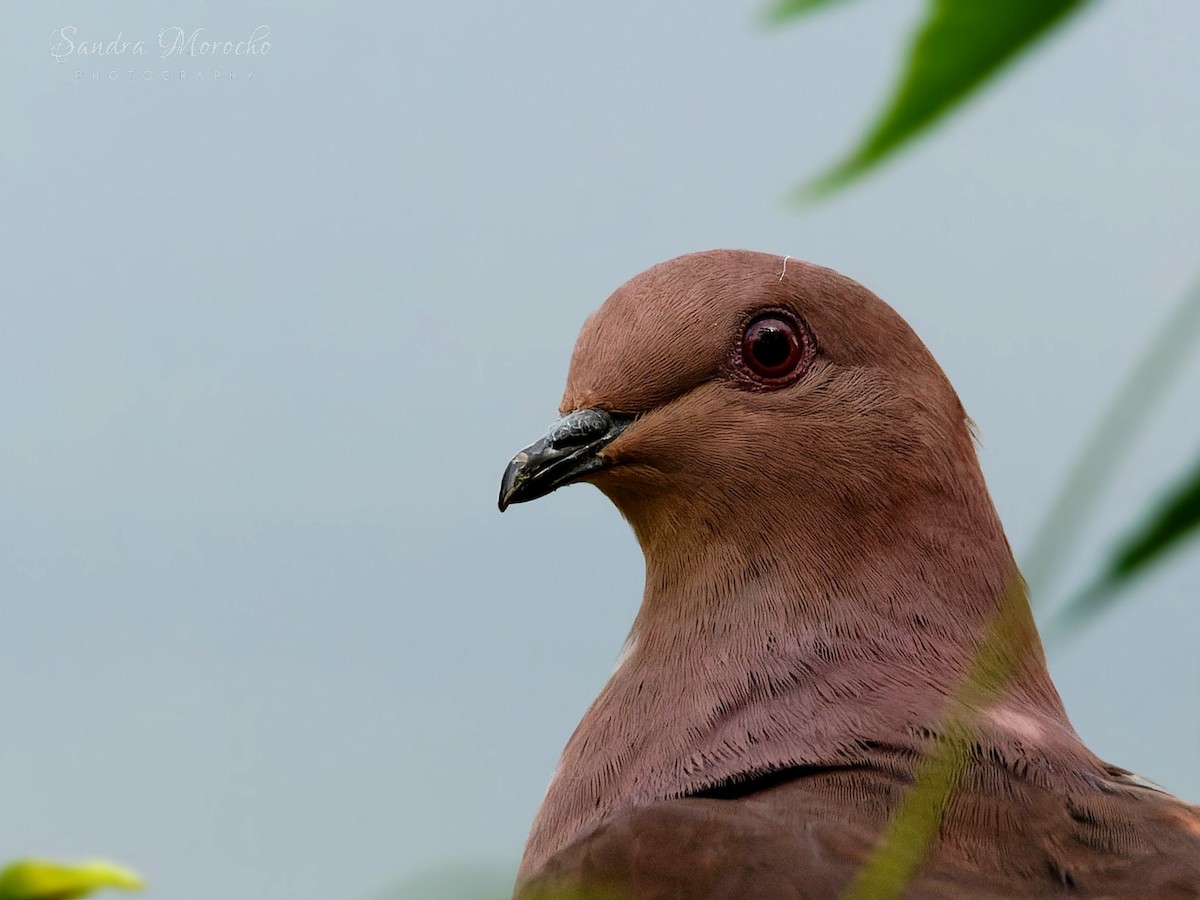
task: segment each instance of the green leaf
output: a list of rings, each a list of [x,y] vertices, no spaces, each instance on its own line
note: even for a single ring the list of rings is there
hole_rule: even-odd
[[[1145,518],[1139,527],[1121,543],[1101,574],[1091,586],[1068,603],[1051,624],[1055,632],[1069,626],[1076,626],[1112,602],[1118,590],[1151,568],[1200,530],[1200,458],[1194,468],[1178,482]]]
[[[903,75],[889,102],[855,150],[802,189],[801,195],[813,199],[824,196],[870,170],[945,114],[1008,62],[1089,0],[933,0],[912,45]]]
[[[909,887],[933,845],[942,823],[943,813],[966,768],[970,765],[976,740],[971,728],[970,711],[986,708],[1000,696],[1015,673],[1020,656],[1010,650],[1028,638],[1030,624],[1024,581],[1018,576],[1009,580],[1001,596],[999,608],[988,624],[975,650],[970,669],[954,691],[933,745],[925,750],[914,784],[907,788],[874,850],[841,895],[839,900],[902,900],[909,895]]]
[[[44,860],[29,859],[16,862],[0,871],[0,900],[78,900],[104,888],[116,888],[126,890],[140,890],[144,884],[138,875],[129,870],[104,861],[90,861],[75,865],[66,865]]]
[[[1047,590],[1062,570],[1096,508],[1101,496],[1171,386],[1176,381],[1200,339],[1200,277],[1176,304],[1151,341],[1141,352],[1136,364],[1108,405],[1060,487],[1036,531],[1023,570],[1035,600]]]
[[[1177,546],[1196,529],[1200,526],[1200,459],[1197,466],[1160,505],[1148,523],[1123,545],[1113,561],[1109,574],[1109,580],[1127,580]]]
[[[781,23],[789,20],[847,0],[777,0],[765,12],[768,21],[774,23]]]

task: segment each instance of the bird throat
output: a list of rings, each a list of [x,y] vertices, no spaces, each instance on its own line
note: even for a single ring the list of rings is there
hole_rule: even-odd
[[[830,546],[830,534],[721,538],[710,532],[705,544],[666,557],[640,534],[647,563],[646,593],[619,665],[567,744],[529,838],[521,872],[534,872],[551,855],[616,810],[629,806],[718,791],[776,773],[810,767],[869,765],[878,755],[916,759],[946,714],[947,703],[966,674],[983,631],[1019,574],[987,495],[978,509],[917,517],[925,526],[857,533],[850,543]],[[1031,732],[1046,723],[1055,737],[1074,737],[1048,673],[1022,591],[1019,635],[1009,651],[1020,659],[1012,686]],[[786,555],[764,556],[757,547],[790,547]]]

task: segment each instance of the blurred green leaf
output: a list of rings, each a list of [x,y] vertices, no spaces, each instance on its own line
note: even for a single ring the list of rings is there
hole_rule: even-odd
[[[931,0],[929,10],[914,39],[902,77],[888,104],[855,150],[801,190],[801,196],[813,199],[824,196],[868,171],[945,114],[1010,60],[1091,0]]]
[[[1052,623],[1052,631],[1078,625],[1112,602],[1118,590],[1146,571],[1200,530],[1200,458],[1195,466],[1156,506],[1120,545],[1104,570],[1092,585],[1069,602]]]
[[[1007,583],[998,610],[981,637],[968,672],[950,700],[933,746],[925,751],[915,782],[907,789],[899,807],[895,810],[876,848],[839,900],[903,900],[909,889],[936,838],[947,802],[972,758],[975,743],[970,720],[973,711],[987,708],[1003,691],[1016,670],[1018,656],[1009,651],[1026,634],[1029,623],[1025,584],[1019,575]]]
[[[1170,386],[1176,380],[1200,339],[1200,277],[1186,291],[1149,344],[1145,347],[1130,374],[1111,401],[1059,489],[1036,532],[1023,568],[1034,600],[1046,592],[1062,569],[1102,496],[1102,490],[1111,480]]]
[[[846,0],[778,0],[766,10],[766,16],[769,22],[781,23],[811,12],[816,11],[835,4],[846,2]]]
[[[1159,507],[1148,523],[1125,544],[1115,558],[1108,574],[1108,580],[1128,579],[1177,545],[1200,525],[1200,459],[1197,466]]]
[[[127,890],[140,890],[143,885],[141,878],[132,871],[104,861],[90,861],[74,865],[66,865],[44,860],[29,859],[15,862],[0,872],[0,900],[79,900],[101,889],[112,888]]]
[[[618,888],[597,884],[575,886],[566,885],[539,887],[523,890],[516,900],[636,900],[629,893]]]
[[[1118,552],[1107,575],[1108,581],[1129,579],[1162,555],[1176,546],[1200,526],[1200,459],[1198,464],[1172,493],[1163,501],[1150,519]]]

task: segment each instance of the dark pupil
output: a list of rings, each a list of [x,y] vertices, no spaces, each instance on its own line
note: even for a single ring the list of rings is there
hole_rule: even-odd
[[[756,360],[765,368],[776,368],[786,363],[791,353],[791,346],[787,335],[782,331],[775,328],[766,327],[759,331],[754,340],[753,349]]]

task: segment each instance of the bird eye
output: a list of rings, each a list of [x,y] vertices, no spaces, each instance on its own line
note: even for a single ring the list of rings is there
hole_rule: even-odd
[[[778,312],[770,312],[754,318],[745,329],[741,341],[741,359],[749,373],[761,380],[772,382],[782,381],[795,373],[800,365],[809,357],[810,344],[806,334],[798,323]]]

